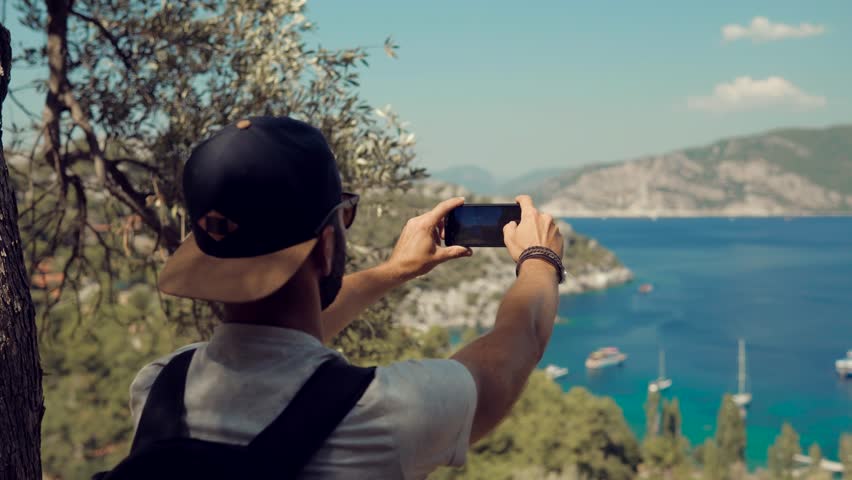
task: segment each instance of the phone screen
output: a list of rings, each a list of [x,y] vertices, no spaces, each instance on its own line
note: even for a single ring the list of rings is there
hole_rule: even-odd
[[[499,247],[504,246],[503,233],[503,226],[512,221],[520,222],[521,212],[520,206],[515,204],[465,204],[451,211],[447,217],[445,224],[445,245],[458,245],[474,247]]]

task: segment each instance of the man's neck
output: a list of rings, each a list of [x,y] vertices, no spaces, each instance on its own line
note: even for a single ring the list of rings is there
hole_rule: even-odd
[[[230,317],[224,322],[234,324],[246,324],[268,326],[298,330],[308,334],[316,338],[322,342],[323,336],[321,325],[319,322],[308,322],[286,319],[270,319],[267,317],[254,317],[250,318],[236,317]]]
[[[268,297],[255,302],[243,304],[230,304],[225,306],[226,313],[225,318],[225,323],[238,323],[271,326],[299,330],[313,336],[322,342],[323,336],[322,323],[320,319],[321,309],[318,292],[314,291],[305,291],[292,284]]]

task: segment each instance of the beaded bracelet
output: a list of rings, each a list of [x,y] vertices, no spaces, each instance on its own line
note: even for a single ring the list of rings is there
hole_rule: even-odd
[[[567,273],[564,268],[561,257],[552,250],[548,248],[540,246],[533,246],[524,250],[519,257],[516,267],[516,276],[519,275],[521,265],[526,259],[535,258],[543,260],[550,264],[556,269],[558,278],[558,283],[564,283]]]

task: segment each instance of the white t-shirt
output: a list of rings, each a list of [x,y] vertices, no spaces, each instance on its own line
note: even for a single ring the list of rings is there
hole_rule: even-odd
[[[465,460],[477,399],[476,385],[469,371],[456,360],[426,360],[400,362],[377,368],[375,378],[358,402],[303,471],[301,479],[422,479],[440,465],[462,465]],[[192,438],[245,445],[276,418],[318,366],[328,357],[341,354],[326,347],[316,338],[298,330],[246,324],[224,324],[217,327],[210,342],[189,345],[144,367],[137,375],[130,388],[130,409],[136,426],[153,381],[172,356],[189,348],[197,348],[188,371],[185,398],[189,431]]]

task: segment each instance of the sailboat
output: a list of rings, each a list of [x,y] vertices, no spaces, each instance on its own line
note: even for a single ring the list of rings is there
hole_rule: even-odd
[[[739,338],[738,343],[738,392],[731,397],[734,403],[742,409],[746,407],[751,403],[752,397],[751,393],[746,391],[746,364],[745,341]]]
[[[648,388],[648,392],[659,392],[670,388],[673,381],[665,376],[665,355],[664,350],[660,349],[659,354],[659,363],[658,378],[649,383]]]

